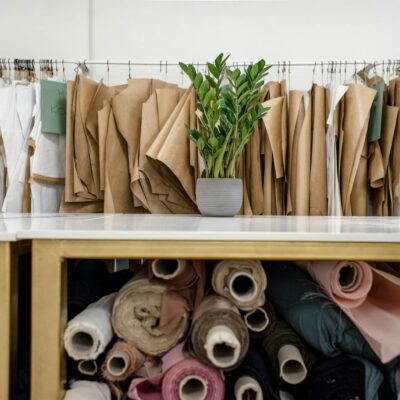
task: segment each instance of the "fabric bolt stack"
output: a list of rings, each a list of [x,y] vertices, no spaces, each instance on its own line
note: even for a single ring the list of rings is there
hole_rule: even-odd
[[[399,323],[400,315],[393,301],[400,286],[400,279],[397,269],[390,265],[381,263],[370,265],[361,261],[281,263],[262,262],[255,260],[222,260],[211,266],[210,279],[206,279],[205,261],[195,260],[154,259],[142,261],[133,273],[129,270],[110,273],[103,262],[80,261],[70,270],[69,303],[73,310],[64,334],[64,343],[69,359],[69,383],[65,399],[86,398],[149,400],[216,400],[220,399],[251,400],[275,399],[314,400],[388,400],[395,399],[399,388],[400,352],[395,332],[387,328]],[[84,296],[79,296],[77,287],[85,288]],[[94,280],[86,279],[93,273]]]

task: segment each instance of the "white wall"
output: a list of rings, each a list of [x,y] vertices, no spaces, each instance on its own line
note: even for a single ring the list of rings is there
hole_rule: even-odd
[[[92,57],[99,59],[111,59],[154,62],[198,61],[203,62],[211,59],[221,51],[232,54],[232,61],[253,61],[263,57],[272,62],[285,60],[310,62],[324,60],[375,60],[400,58],[398,39],[400,35],[400,0],[328,0],[246,1],[207,1],[93,0],[93,30]],[[89,0],[54,1],[50,0],[0,0],[0,57],[36,57],[86,59],[90,57],[89,13]],[[160,75],[158,66],[152,69],[137,67],[132,70],[134,76],[164,76],[165,70]],[[128,67],[110,67],[110,81],[114,82],[127,77]],[[311,69],[292,69],[292,87],[305,76],[311,78]],[[181,83],[181,78],[176,69],[169,67],[168,78]],[[95,76],[107,78],[106,67],[96,67]]]

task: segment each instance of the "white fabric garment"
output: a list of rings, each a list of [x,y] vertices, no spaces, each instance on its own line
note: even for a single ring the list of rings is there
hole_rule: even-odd
[[[10,104],[11,86],[4,81],[4,80],[0,78],[0,135],[1,135],[9,113]],[[6,179],[5,168],[6,166],[4,145],[2,143],[0,146],[0,207],[1,209],[4,200],[5,192],[5,185]]]
[[[35,150],[31,160],[31,193],[32,197],[31,210],[32,213],[47,213],[58,212],[64,189],[64,185],[55,183],[45,183],[36,177],[59,179],[65,179],[65,168],[66,144],[65,135],[61,135],[42,132],[40,100],[40,83],[35,83],[35,92],[36,102],[34,114],[35,122],[30,136],[35,144]]]
[[[348,87],[343,85],[336,86],[330,83],[328,87],[330,95],[330,111],[327,122],[328,127],[326,136],[327,158],[327,184],[328,206],[328,216],[342,216],[341,198],[340,193],[338,163],[335,137],[334,116],[336,108],[340,101],[347,91]]]
[[[32,123],[35,98],[34,86],[28,83],[15,81],[11,86],[11,92],[9,97],[10,105],[9,111],[6,120],[2,129],[2,134],[5,152],[7,170],[8,186],[2,209],[3,212],[22,212],[23,197],[26,169],[26,165],[28,158],[28,139]]]
[[[103,383],[88,381],[76,381],[71,384],[71,388],[67,391],[65,395],[64,400],[111,400],[111,394],[110,390],[107,385],[108,384]]]
[[[65,348],[69,356],[75,360],[95,360],[99,355],[103,353],[106,347],[113,337],[113,331],[111,319],[112,311],[116,293],[113,293],[102,298],[96,302],[88,306],[86,309],[69,321],[64,336],[64,342]]]

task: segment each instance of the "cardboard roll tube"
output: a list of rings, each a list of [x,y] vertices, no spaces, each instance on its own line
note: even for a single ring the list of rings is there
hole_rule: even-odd
[[[187,266],[187,260],[171,259],[155,259],[151,264],[151,268],[154,276],[160,279],[169,280],[174,278],[181,274]]]
[[[293,385],[298,384],[305,380],[307,373],[307,369],[304,362],[303,358],[298,348],[292,345],[284,345],[279,349],[278,354],[278,360],[280,368],[280,375],[283,380],[288,383]]]
[[[228,287],[232,298],[239,302],[248,302],[253,301],[257,295],[258,291],[257,287],[258,285],[254,278],[250,273],[246,272],[237,272],[232,274],[229,278],[228,283]]]
[[[107,360],[106,364],[106,368],[111,376],[118,377],[119,377],[123,375],[127,372],[131,365],[131,362],[129,357],[126,353],[120,352],[114,352]]]
[[[235,400],[245,400],[249,399],[258,400],[263,400],[263,393],[262,389],[260,385],[254,378],[247,376],[243,376],[238,379],[235,384],[234,390],[235,394]]]
[[[253,332],[262,332],[266,330],[269,324],[269,317],[265,309],[259,307],[255,309],[244,314],[244,321],[249,330]]]
[[[206,348],[206,353],[209,360],[213,365],[219,368],[229,368],[233,366],[238,362],[241,351],[241,345],[234,333],[228,326],[222,325],[217,325],[210,329],[207,335],[205,346]]]
[[[208,386],[206,381],[202,377],[195,375],[189,375],[182,380],[179,385],[179,398],[182,400],[202,400],[206,399],[208,391]]]
[[[80,360],[77,367],[79,372],[84,375],[90,376],[94,376],[97,372],[98,370],[98,366],[96,361],[94,360]]]

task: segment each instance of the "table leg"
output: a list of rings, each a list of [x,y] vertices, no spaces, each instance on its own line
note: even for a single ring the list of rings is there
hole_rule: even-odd
[[[66,376],[65,359],[62,339],[67,317],[67,270],[60,254],[59,242],[48,240],[32,241],[32,330],[31,353],[31,400],[54,400],[63,399]]]

